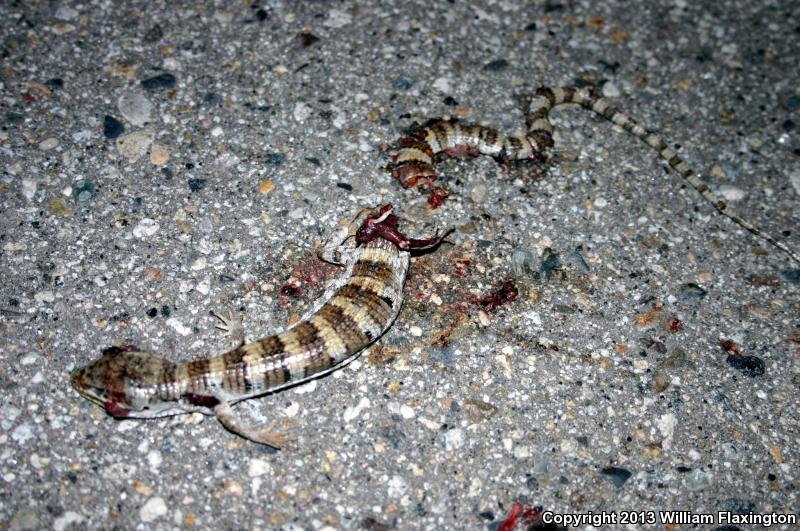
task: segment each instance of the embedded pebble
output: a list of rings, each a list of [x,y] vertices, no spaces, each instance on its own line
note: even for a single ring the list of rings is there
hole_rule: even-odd
[[[119,98],[117,102],[117,108],[124,118],[135,126],[140,127],[149,122],[153,106],[151,102],[141,94],[135,93],[124,93]]]
[[[470,193],[470,197],[473,202],[477,204],[483,203],[487,196],[488,190],[486,186],[482,184],[480,184],[474,187],[473,187]]]
[[[401,405],[399,409],[400,415],[405,419],[410,419],[414,418],[415,414],[414,409],[409,406],[405,405]]]
[[[712,485],[714,477],[712,473],[703,470],[698,468],[692,470],[685,474],[685,486],[691,491],[696,491],[706,489]]]
[[[116,140],[116,146],[120,154],[129,160],[129,162],[134,162],[146,154],[154,138],[155,134],[153,130],[140,130],[121,137]]]
[[[150,154],[150,162],[155,165],[160,166],[164,165],[168,161],[169,157],[169,151],[163,146],[159,144],[154,143],[151,147]]]
[[[624,484],[631,476],[631,472],[626,469],[617,467],[606,467],[601,470],[601,473],[609,479],[613,483],[616,488],[621,488]]]
[[[65,5],[60,5],[57,9],[54,15],[56,19],[64,21],[68,21],[73,20],[79,16],[79,12],[73,8]]]
[[[702,288],[696,284],[692,283],[688,283],[681,286],[679,295],[679,299],[683,301],[688,301],[699,300],[705,297],[707,292]]]
[[[148,464],[154,469],[159,468],[163,461],[162,455],[158,450],[153,450],[147,453],[147,458]]]
[[[388,490],[388,496],[391,498],[398,498],[404,494],[409,488],[408,484],[404,478],[398,475],[396,475],[389,479],[387,484]]]
[[[599,209],[605,208],[608,204],[607,200],[605,198],[601,197],[597,197],[593,202],[594,207],[598,208]]]
[[[348,13],[344,11],[337,9],[331,9],[328,13],[328,18],[322,23],[326,26],[332,28],[341,28],[348,25],[352,22],[352,16]]]
[[[740,188],[730,185],[721,185],[716,189],[716,193],[726,200],[730,202],[735,202],[740,201],[745,198],[746,192]]]
[[[142,87],[147,90],[155,90],[172,88],[176,85],[176,80],[175,76],[169,73],[164,73],[141,81]]]
[[[405,75],[400,75],[395,81],[395,87],[399,90],[409,90],[416,82],[414,79]]]
[[[292,219],[301,219],[305,216],[305,212],[303,208],[302,207],[298,207],[289,213],[289,217]]]
[[[602,87],[602,96],[606,98],[617,98],[621,96],[621,91],[619,87],[615,83],[611,82],[606,82]]]
[[[86,521],[85,517],[73,511],[67,511],[55,519],[53,523],[53,529],[56,531],[63,531],[69,528],[74,524],[81,524]]]
[[[35,196],[37,188],[37,182],[31,179],[22,179],[22,185],[21,190],[24,197],[29,201],[33,200]]]
[[[154,235],[159,231],[160,227],[159,223],[155,220],[150,218],[142,218],[133,229],[132,232],[135,237],[141,239],[150,237]]]
[[[447,451],[453,451],[459,449],[463,447],[465,443],[465,436],[464,431],[460,428],[455,428],[445,433],[444,440],[444,446]]]
[[[11,439],[20,444],[25,444],[29,440],[34,437],[31,424],[24,423],[16,427],[11,434]]]
[[[261,476],[266,474],[271,471],[271,466],[269,462],[265,460],[256,458],[250,460],[248,467],[248,476],[252,478]]]
[[[106,114],[103,121],[103,132],[104,136],[108,139],[115,139],[122,135],[125,129],[123,124],[118,120],[112,116]]]
[[[307,104],[303,102],[297,102],[294,107],[293,114],[294,119],[298,122],[303,122],[311,116],[312,112],[312,108]]]
[[[166,514],[167,512],[167,507],[163,498],[159,497],[153,497],[148,500],[141,508],[139,512],[140,517],[143,522],[151,522]]]
[[[443,93],[451,93],[451,80],[446,77],[441,77],[436,79],[433,83],[433,87]]]
[[[760,358],[755,356],[747,355],[741,356],[729,355],[726,362],[744,375],[752,378],[763,375],[765,371],[765,362]]]
[[[411,326],[409,329],[410,334],[415,337],[421,337],[423,332],[421,328],[418,326]]]
[[[350,406],[346,408],[343,415],[345,422],[349,422],[353,420],[360,415],[361,411],[366,408],[370,406],[371,403],[369,399],[363,397],[356,406]]]
[[[96,191],[95,184],[90,180],[86,179],[82,179],[75,182],[72,188],[72,192],[75,199],[78,204],[85,205],[89,204],[96,196]]]
[[[39,524],[39,518],[35,512],[29,507],[22,507],[14,514],[9,523],[9,528],[15,531],[18,530],[20,531],[37,528]]]
[[[42,140],[38,146],[41,151],[47,151],[53,149],[59,145],[59,139],[52,137]]]

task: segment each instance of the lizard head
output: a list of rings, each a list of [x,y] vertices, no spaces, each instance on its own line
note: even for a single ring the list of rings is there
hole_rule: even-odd
[[[159,387],[163,384],[165,371],[175,368],[173,364],[150,353],[140,351],[132,345],[121,347],[111,347],[104,350],[100,358],[89,364],[73,371],[70,376],[70,382],[73,388],[85,398],[105,409],[109,414],[117,418],[157,416],[165,403],[158,398]]]

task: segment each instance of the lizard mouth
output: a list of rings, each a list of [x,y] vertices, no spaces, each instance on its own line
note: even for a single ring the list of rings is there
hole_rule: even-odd
[[[82,396],[97,405],[103,407],[106,401],[105,397],[102,396],[86,382],[84,375],[84,371],[80,369],[76,369],[71,372],[69,380],[72,387]]]

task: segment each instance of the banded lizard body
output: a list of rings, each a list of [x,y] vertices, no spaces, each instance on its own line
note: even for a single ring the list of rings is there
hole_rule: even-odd
[[[282,333],[244,344],[242,326],[230,316],[220,318],[233,336],[242,339],[240,346],[220,356],[175,363],[131,345],[105,349],[98,360],[71,373],[70,382],[79,393],[117,418],[153,418],[195,411],[215,415],[227,429],[250,440],[280,448],[294,440],[287,434],[273,429],[274,422],[264,430],[248,426],[234,413],[231,404],[305,381],[340,367],[380,337],[390,326],[398,314],[403,300],[403,287],[409,265],[409,250],[426,249],[438,244],[444,236],[420,240],[408,238],[398,231],[391,205],[387,205],[375,212],[362,210],[350,224],[334,232],[320,253],[321,259],[344,266],[346,272],[332,283],[304,317]]]
[[[491,156],[506,167],[514,160],[531,160],[541,164],[549,159],[554,145],[550,111],[559,106],[573,103],[595,112],[643,141],[656,151],[681,177],[718,211],[746,230],[780,250],[799,264],[800,256],[794,251],[733,211],[727,203],[704,183],[660,136],[642,126],[632,117],[613,106],[608,100],[594,94],[592,89],[587,87],[543,87],[538,89],[530,100],[526,116],[528,132],[505,136],[495,129],[479,125],[462,123],[456,120],[436,120],[415,130],[400,139],[398,147],[392,154],[391,171],[404,187],[412,187],[418,184],[426,185],[430,191],[429,202],[434,209],[449,195],[442,187],[432,185],[438,175],[433,166],[434,156],[441,153],[453,156],[470,157],[481,155]]]

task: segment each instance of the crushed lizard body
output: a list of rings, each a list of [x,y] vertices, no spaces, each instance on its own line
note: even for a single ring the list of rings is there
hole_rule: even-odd
[[[432,208],[438,207],[449,194],[443,187],[434,185],[437,173],[433,167],[434,157],[441,153],[458,157],[491,156],[506,168],[513,161],[530,160],[540,164],[549,161],[554,144],[550,110],[568,104],[577,104],[603,117],[640,139],[654,149],[663,160],[720,213],[751,233],[788,255],[795,263],[800,263],[800,255],[733,211],[727,203],[704,183],[660,136],[642,126],[634,119],[611,104],[608,100],[595,94],[591,87],[540,87],[530,99],[526,115],[527,132],[506,136],[493,128],[451,120],[433,120],[401,138],[391,156],[392,162],[390,169],[395,178],[405,187],[421,185],[429,189],[428,201]]]
[[[98,360],[72,372],[70,382],[81,395],[100,406],[115,418],[152,418],[197,411],[215,415],[227,429],[250,440],[278,448],[285,447],[293,441],[292,436],[274,429],[274,423],[265,429],[247,426],[230,407],[233,403],[287,387],[331,371],[347,363],[356,354],[377,340],[393,323],[403,303],[403,287],[409,265],[410,250],[432,248],[442,241],[442,236],[419,240],[405,237],[398,229],[398,218],[393,214],[391,204],[376,210],[363,209],[354,220],[334,233],[320,252],[321,259],[346,267],[344,274],[335,281],[302,319],[281,333],[245,344],[241,324],[231,316],[216,315],[224,322],[222,328],[241,340],[240,346],[220,356],[175,363],[133,345],[106,348]]]

